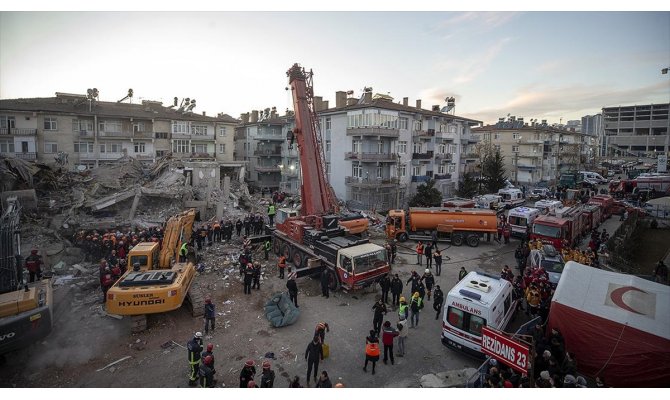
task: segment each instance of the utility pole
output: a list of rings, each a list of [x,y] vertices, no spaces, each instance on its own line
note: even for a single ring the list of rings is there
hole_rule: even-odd
[[[400,159],[400,154],[396,153],[396,180],[397,178],[396,187],[396,194],[395,209],[400,209],[400,184],[401,186],[400,179],[400,166],[401,168]]]

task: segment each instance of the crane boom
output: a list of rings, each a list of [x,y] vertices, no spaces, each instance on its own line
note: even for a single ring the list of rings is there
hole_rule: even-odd
[[[301,187],[302,205],[301,211],[302,215],[324,215],[328,213],[335,213],[339,211],[337,200],[332,187],[328,182],[324,166],[325,160],[319,122],[314,106],[313,100],[312,71],[307,72],[296,63],[288,70],[287,74],[292,91],[295,116],[295,127],[293,133],[294,137],[297,141],[302,173],[302,183]]]

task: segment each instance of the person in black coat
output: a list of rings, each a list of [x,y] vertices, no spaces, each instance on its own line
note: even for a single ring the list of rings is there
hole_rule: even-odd
[[[244,282],[244,293],[247,294],[251,294],[251,290],[253,279],[255,274],[253,264],[249,262],[248,262],[244,271],[243,284]]]
[[[382,300],[383,299],[379,299],[373,306],[372,308],[374,311],[373,324],[373,328],[378,336],[381,331],[382,324],[383,320],[383,317],[387,312],[386,306]]]
[[[385,274],[381,279],[379,283],[381,288],[382,294],[382,300],[386,305],[388,302],[388,295],[391,285],[391,281],[388,274]]]
[[[329,298],[329,271],[328,269],[324,269],[321,274],[320,279],[321,288],[323,297]]]
[[[295,280],[296,276],[297,275],[293,272],[291,267],[289,267],[288,275],[288,279],[286,285],[287,288],[289,293],[290,300],[293,301],[296,308],[299,308],[297,300],[298,289],[297,284]]]
[[[444,301],[444,294],[441,289],[439,285],[435,286],[434,296],[434,300],[433,307],[436,312],[436,315],[435,320],[439,319],[441,311],[442,306]]]
[[[309,386],[310,376],[313,368],[313,373],[314,381],[317,382],[318,368],[320,360],[323,360],[323,350],[322,345],[320,341],[316,335],[311,342],[307,346],[305,354],[305,360],[307,360],[307,383]]]
[[[398,274],[395,274],[392,280],[391,281],[391,285],[390,290],[392,294],[392,304],[395,308],[399,306],[399,300],[401,293],[402,295],[403,286],[402,282],[399,278]]]

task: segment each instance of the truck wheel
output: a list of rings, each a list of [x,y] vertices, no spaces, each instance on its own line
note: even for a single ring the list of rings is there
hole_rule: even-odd
[[[300,268],[303,267],[303,263],[304,263],[306,258],[304,254],[298,249],[293,249],[293,255],[292,260],[296,268]]]
[[[398,239],[400,242],[404,242],[408,240],[408,236],[407,233],[402,233],[398,235]]]
[[[339,279],[335,271],[331,270],[328,271],[328,275],[329,283],[328,283],[330,291],[335,291],[339,289],[341,285],[340,284]]]
[[[275,238],[273,241],[273,250],[276,256],[279,256],[281,253],[281,242],[277,239]]]
[[[455,246],[460,246],[462,245],[464,240],[462,235],[457,233],[452,236],[452,244]]]
[[[285,256],[287,260],[291,260],[291,248],[289,244],[287,243],[282,243],[281,245],[282,249],[281,254]]]
[[[467,236],[467,244],[471,247],[476,247],[478,246],[480,241],[480,237],[478,235],[474,234]]]

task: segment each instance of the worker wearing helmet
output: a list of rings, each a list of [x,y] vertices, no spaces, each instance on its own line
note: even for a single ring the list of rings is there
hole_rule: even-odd
[[[316,325],[315,330],[314,337],[318,337],[321,344],[325,343],[325,331],[329,331],[329,327],[328,323],[322,322],[320,322]]]
[[[274,383],[275,375],[275,371],[271,369],[271,363],[267,360],[263,362],[262,367],[263,369],[261,377],[261,388],[272,388]]]
[[[418,326],[419,320],[419,315],[420,311],[423,307],[423,301],[420,296],[419,292],[414,292],[410,301],[410,328],[414,328]]]
[[[424,273],[420,279],[425,283],[426,292],[428,300],[432,299],[431,298],[432,289],[435,283],[435,279],[430,269],[425,269]]]
[[[258,261],[257,262],[256,260],[253,264],[253,278],[252,289],[256,289],[259,290],[260,288],[261,265]]]
[[[213,356],[209,355],[205,357],[204,356],[202,364],[199,367],[199,382],[201,388],[211,388],[215,386],[215,381],[213,377],[215,372],[214,367],[214,360]]]
[[[208,296],[205,300],[204,313],[205,329],[205,334],[209,334],[209,329],[211,325],[212,333],[215,329],[215,305]]]
[[[198,380],[199,374],[199,366],[201,359],[201,354],[203,349],[202,344],[202,332],[196,332],[191,340],[187,342],[187,346],[189,367],[189,386],[195,386]]]
[[[42,261],[37,249],[32,249],[30,255],[26,259],[25,264],[26,268],[29,272],[29,283],[35,282],[35,278],[37,277],[37,280],[41,280],[42,273],[41,269]]]
[[[212,361],[210,366],[215,374],[217,372],[216,371],[214,367],[214,362],[213,347],[214,347],[212,343],[209,343],[206,348],[206,349],[201,355],[201,360],[206,360],[207,357],[211,357]]]
[[[251,294],[251,291],[253,278],[255,274],[253,265],[250,261],[246,265],[246,267],[243,272],[244,276],[243,280],[244,286],[244,293],[247,294]]]
[[[239,388],[247,388],[250,381],[253,381],[253,379],[256,374],[255,364],[253,360],[247,360],[243,368],[240,373],[240,381]]]

